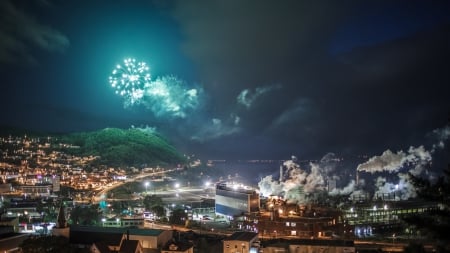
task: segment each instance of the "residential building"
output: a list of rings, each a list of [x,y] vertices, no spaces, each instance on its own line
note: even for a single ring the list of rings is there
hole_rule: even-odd
[[[193,244],[189,243],[173,242],[171,242],[166,245],[166,246],[162,248],[161,253],[193,253]]]
[[[282,240],[279,239],[275,240],[265,241],[263,251],[265,253],[319,253],[323,252],[344,253],[354,253],[356,252],[354,244],[354,241],[344,240],[307,240],[309,239],[301,240]]]
[[[223,253],[248,253],[248,252],[257,250],[256,242],[258,242],[258,233],[250,232],[236,232],[227,238],[223,240]]]

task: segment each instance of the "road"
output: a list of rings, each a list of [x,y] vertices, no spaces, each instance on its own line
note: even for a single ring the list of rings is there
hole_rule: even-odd
[[[104,186],[106,187],[94,195],[92,198],[92,202],[94,203],[98,203],[103,200],[105,200],[105,196],[107,195],[107,192],[113,189],[123,185],[126,183],[137,181],[147,177],[154,176],[160,174],[164,174],[166,173],[175,171],[177,169],[170,169],[172,170],[157,171],[159,172],[144,173],[140,174],[121,182],[118,182],[109,186]]]
[[[16,250],[20,244],[31,235],[27,234],[21,234],[12,237],[6,238],[0,240],[0,252],[13,252],[15,248]]]
[[[187,205],[191,204],[195,202],[201,202],[205,199],[213,198],[214,194],[212,193],[206,193],[203,188],[191,188],[185,187],[187,188],[181,188],[177,190],[171,189],[171,190],[152,192],[151,195],[155,195],[161,198],[164,203],[169,204],[173,204],[180,205],[182,204]],[[110,202],[119,201],[129,201],[130,198],[123,199],[119,198],[103,198],[103,200]]]
[[[371,250],[386,249],[390,249],[387,251],[392,252],[404,251],[403,250],[403,249],[406,245],[407,244],[399,243],[394,243],[387,241],[383,241],[375,242],[373,241],[355,240],[355,247],[360,250]]]

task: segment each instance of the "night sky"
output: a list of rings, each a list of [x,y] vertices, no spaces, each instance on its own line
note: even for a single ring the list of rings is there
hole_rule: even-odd
[[[150,127],[166,136],[180,151],[211,159],[284,159],[294,155],[303,159],[317,159],[330,152],[343,155],[378,155],[387,149],[398,151],[422,145],[428,150],[441,138],[447,146],[450,112],[450,1],[210,1],[81,1],[0,1],[0,87],[1,125],[55,133],[98,130],[108,127]],[[189,108],[184,116],[175,116],[161,109],[162,104],[124,106],[123,98],[115,93],[108,81],[111,71],[127,57],[146,62],[153,77],[176,76],[186,88],[200,90],[196,107]]]

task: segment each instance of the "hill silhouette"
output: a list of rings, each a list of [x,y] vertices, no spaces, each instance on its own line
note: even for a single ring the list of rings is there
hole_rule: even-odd
[[[133,128],[127,130],[115,128],[106,128],[101,130],[90,132],[80,132],[59,136],[63,142],[72,144],[81,147],[78,149],[71,149],[70,152],[85,156],[93,155],[94,156],[101,156],[97,163],[113,166],[141,166],[143,165],[152,166],[183,163],[185,158],[164,138],[155,132],[147,129]]]
[[[101,157],[93,163],[111,166],[157,166],[172,165],[184,163],[185,159],[165,138],[150,128],[133,128],[129,129],[107,128],[95,131],[69,133],[65,134],[59,133],[55,134],[32,131],[20,128],[0,126],[0,136],[6,137],[11,136],[43,137],[52,136],[57,138],[59,143],[71,144],[80,147],[75,149],[71,148],[65,148],[64,152],[70,154],[82,156],[97,156]],[[55,149],[61,149],[58,145]]]

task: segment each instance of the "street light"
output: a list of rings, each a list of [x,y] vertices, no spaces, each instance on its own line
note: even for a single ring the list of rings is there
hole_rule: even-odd
[[[149,185],[149,183],[147,180],[145,183],[145,192],[147,195],[147,189]]]

